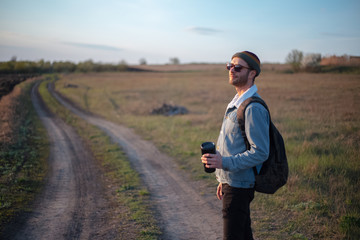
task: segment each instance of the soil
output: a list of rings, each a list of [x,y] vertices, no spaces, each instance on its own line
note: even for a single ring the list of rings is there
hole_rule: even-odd
[[[121,225],[121,220],[112,218],[117,208],[106,189],[104,179],[102,179],[101,171],[93,158],[73,129],[58,118],[50,114],[42,103],[35,85],[32,94],[32,100],[35,107],[48,132],[51,144],[50,149],[50,173],[47,184],[42,195],[38,198],[34,211],[28,216],[24,227],[18,229],[14,239],[115,239],[121,237],[121,239],[133,239],[131,233],[127,235]],[[143,140],[130,129],[81,110],[54,91],[53,86],[48,89],[58,101],[74,113],[90,123],[97,126],[110,136],[113,141],[119,144],[126,153],[131,164],[139,173],[143,182],[150,192],[151,198],[155,206],[156,217],[163,233],[160,239],[222,239],[221,201],[217,200],[215,194],[216,189],[210,188],[202,183],[191,180],[189,174],[177,167],[173,159],[162,153],[150,142]],[[123,229],[121,233],[116,229]]]
[[[66,124],[60,119],[50,113],[43,104],[37,92],[37,85],[33,88],[31,97],[35,108],[48,133],[50,143],[49,172],[44,190],[35,202],[32,213],[25,214],[22,219],[15,223],[8,229],[6,238],[13,239],[115,239],[117,235],[116,228],[117,220],[111,218],[109,214],[114,206],[113,202],[107,198],[107,194],[105,190],[101,172],[94,159],[73,129]]]

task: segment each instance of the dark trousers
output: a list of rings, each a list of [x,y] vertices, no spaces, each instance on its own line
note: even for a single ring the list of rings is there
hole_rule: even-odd
[[[250,203],[254,197],[254,189],[236,188],[232,187],[227,184],[222,184],[223,198],[223,212],[224,240],[251,240],[253,239],[251,227],[250,210]]]

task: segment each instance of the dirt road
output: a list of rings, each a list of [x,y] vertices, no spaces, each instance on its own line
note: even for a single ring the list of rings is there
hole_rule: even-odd
[[[33,88],[31,97],[35,108],[47,131],[50,141],[49,174],[45,188],[42,194],[38,198],[33,212],[25,217],[27,220],[24,226],[18,230],[16,225],[9,233],[8,239],[78,239],[113,239],[116,234],[116,227],[109,228],[112,224],[107,214],[112,204],[105,197],[106,195],[102,186],[102,181],[101,176],[93,158],[86,149],[79,138],[71,128],[58,118],[50,114],[44,106],[37,92],[37,85]]]
[[[50,175],[43,194],[39,197],[34,212],[29,216],[25,226],[12,238],[17,239],[115,239],[119,234],[107,214],[113,210],[104,190],[101,176],[93,158],[84,147],[80,139],[68,125],[48,112],[42,103],[35,85],[32,92],[32,100],[35,107],[48,132],[51,144],[50,152]],[[147,187],[156,206],[156,213],[163,232],[162,239],[221,239],[222,233],[221,202],[217,200],[213,193],[209,196],[200,194],[203,190],[198,183],[190,181],[188,177],[175,166],[173,159],[162,153],[151,143],[140,138],[129,129],[84,112],[76,108],[58,94],[50,86],[49,90],[58,101],[74,113],[90,123],[99,127],[123,148],[132,164],[140,174],[144,183]]]
[[[215,198],[215,189],[213,189],[214,193],[206,197],[199,194],[205,189],[199,189],[198,185],[187,178],[174,164],[174,160],[159,151],[152,143],[143,140],[138,136],[134,134],[132,130],[84,112],[76,108],[70,103],[63,98],[50,87],[50,91],[59,102],[74,113],[92,124],[97,126],[110,136],[113,141],[119,144],[123,148],[133,165],[140,174],[151,193],[152,198],[155,202],[157,207],[164,234],[163,239],[222,239],[221,202]]]

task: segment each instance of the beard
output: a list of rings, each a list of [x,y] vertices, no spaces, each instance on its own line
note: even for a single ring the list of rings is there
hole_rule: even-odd
[[[229,83],[234,86],[238,87],[242,87],[246,85],[248,81],[248,78],[250,71],[247,71],[247,73],[243,75],[233,75],[233,77],[230,76],[229,79]]]

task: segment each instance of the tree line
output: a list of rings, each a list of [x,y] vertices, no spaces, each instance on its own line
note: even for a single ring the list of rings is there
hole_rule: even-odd
[[[318,53],[312,53],[304,54],[302,51],[294,49],[287,56],[285,60],[291,67],[293,72],[297,73],[298,72],[312,72],[319,73],[324,72],[347,73],[354,73],[359,74],[360,70],[359,63],[343,62],[339,62],[336,64],[321,64],[324,58]],[[345,59],[352,57],[345,57],[348,55],[344,55],[340,58]]]
[[[322,54],[312,53],[304,55],[305,54],[301,51],[294,49],[287,55],[286,59],[286,63],[290,64],[294,72],[298,72],[302,70],[308,71],[312,71],[316,72],[320,70],[320,63],[322,58],[321,55]]]
[[[117,64],[96,63],[91,60],[75,63],[68,61],[55,61],[53,62],[41,60],[37,61],[17,61],[16,58],[12,58],[10,61],[0,62],[0,74],[32,74],[55,73],[62,73],[85,72],[95,72],[118,71],[126,71],[131,70],[126,63],[123,61]]]

